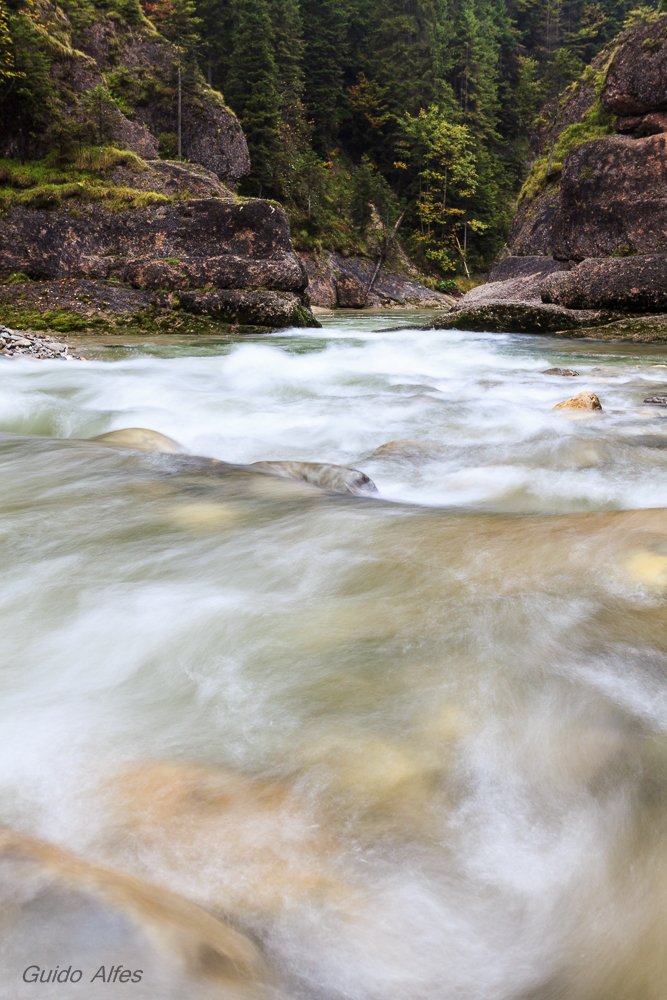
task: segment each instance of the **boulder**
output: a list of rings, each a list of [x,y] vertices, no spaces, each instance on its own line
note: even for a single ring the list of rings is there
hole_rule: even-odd
[[[167,453],[171,454],[184,453],[188,450],[171,438],[153,430],[142,428],[124,428],[92,437],[88,440],[99,442],[122,448],[127,448],[146,452]]]
[[[564,161],[561,183],[560,206],[553,225],[553,256],[562,260],[574,260],[632,253],[667,253],[667,135],[657,134],[636,140],[618,136],[608,136],[585,143],[575,148]]]
[[[667,111],[667,16],[662,16],[650,22],[628,28],[621,36],[607,72],[604,86],[601,93],[601,102],[606,111],[619,115],[645,115],[648,111]]]
[[[311,314],[305,290],[308,278],[291,244],[289,223],[283,209],[266,201],[253,199],[239,203],[211,197],[112,212],[96,203],[73,210],[40,211],[15,207],[0,220],[0,275],[21,272],[34,279],[94,278],[115,279],[127,286],[156,293],[137,303],[137,309],[177,309],[231,323],[252,323],[260,326],[319,325]],[[105,309],[111,308],[112,291],[101,297]],[[37,309],[40,305],[29,288],[23,291]],[[0,296],[16,299],[20,291],[11,285],[12,291]],[[125,295],[121,311],[133,308]],[[183,183],[178,174],[174,183]]]
[[[182,164],[172,161],[153,160],[149,161],[142,172],[131,171],[127,167],[119,166],[107,173],[106,178],[115,184],[142,191],[153,191],[170,197],[174,196],[200,198],[218,197],[233,200],[233,194],[223,186],[214,172],[194,163]]]
[[[315,319],[301,295],[286,291],[238,290],[219,289],[212,291],[188,291],[180,292],[177,297],[178,307],[186,313],[205,316],[224,323],[259,326],[263,325],[275,328],[296,327],[316,327],[320,325]]]
[[[582,337],[614,342],[643,343],[667,343],[667,314],[661,314],[653,315],[647,315],[621,318],[613,322],[596,327],[590,327],[584,326],[576,330],[560,331],[560,336],[571,337]]]
[[[571,310],[561,306],[534,301],[515,301],[498,299],[486,301],[436,317],[434,321],[423,328],[452,329],[491,332],[551,333],[586,326],[590,327],[609,322],[617,318],[618,314],[593,310]]]
[[[596,394],[589,391],[584,391],[573,397],[557,404],[553,408],[553,410],[601,410],[602,408],[599,399]]]
[[[504,258],[492,268],[486,283],[470,290],[456,303],[452,311],[452,316],[464,309],[487,302],[504,300],[533,302],[540,302],[542,285],[545,278],[560,268],[561,264],[549,257],[535,256],[525,257],[509,256]]]
[[[544,281],[542,287],[542,300],[572,309],[606,309],[642,313],[667,312],[667,255],[639,255],[625,258],[588,258],[571,270],[553,274]]]

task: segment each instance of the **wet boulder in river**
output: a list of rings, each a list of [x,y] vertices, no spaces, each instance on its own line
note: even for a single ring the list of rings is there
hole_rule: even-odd
[[[247,468],[282,478],[303,481],[326,490],[363,496],[374,495],[378,492],[374,484],[367,475],[359,470],[323,463],[280,461],[255,462]]]
[[[90,440],[125,448],[147,452],[155,452],[175,454],[187,452],[185,448],[173,439],[156,431],[144,428],[124,428],[90,438]]]
[[[602,410],[601,404],[596,394],[588,391],[584,391],[573,397],[557,404],[553,408],[553,410]]]

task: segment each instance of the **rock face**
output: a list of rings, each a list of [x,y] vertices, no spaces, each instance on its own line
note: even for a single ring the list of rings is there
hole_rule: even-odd
[[[37,211],[15,207],[0,222],[0,276],[20,272],[34,279],[84,278],[119,281],[127,289],[141,289],[142,299],[126,295],[118,311],[130,312],[149,308],[180,310],[226,322],[268,326],[315,325],[305,292],[308,277],[291,245],[288,219],[282,209],[261,199],[237,203],[210,197],[117,212],[90,204],[74,212],[67,210]],[[4,297],[17,298],[18,290],[12,285]],[[146,300],[145,289],[158,294]],[[110,299],[104,299],[104,309],[110,309]]]
[[[642,313],[666,312],[667,308],[667,255],[640,255],[623,259],[613,258],[588,258],[571,270],[555,273],[545,280],[542,286],[542,301],[574,309],[608,309]]]
[[[532,200],[521,204],[513,221],[508,238],[508,245],[511,249],[512,255],[521,256],[529,256],[538,255],[550,257],[552,253],[552,229],[559,205],[559,193],[553,186],[549,186]]]
[[[451,297],[427,288],[397,266],[387,263],[380,268],[370,295],[366,295],[376,265],[372,260],[357,258],[346,258],[332,252],[324,252],[318,255],[304,253],[300,256],[309,278],[308,292],[313,305],[329,308],[349,308],[407,306],[421,307],[446,306],[454,302]]]
[[[611,62],[600,98],[605,109],[617,115],[645,115],[648,111],[667,111],[667,41],[665,34],[666,18],[659,18],[640,27],[633,27],[624,32]]]
[[[581,260],[587,257],[609,256],[615,253],[667,253],[667,135],[658,134],[634,141],[617,135],[591,141],[574,149],[565,162],[562,175],[560,206],[553,225],[553,255],[560,260]]]
[[[177,105],[173,92],[178,54],[176,49],[158,34],[140,26],[125,26],[106,18],[85,29],[80,44],[82,51],[92,58],[100,72],[105,74],[123,69],[125,96],[134,106],[130,113],[135,128],[148,134],[156,146],[152,156],[157,155],[157,137],[165,133],[177,133]],[[238,120],[219,94],[200,81],[193,85],[188,79],[184,92],[182,111],[182,148],[184,157],[204,166],[222,178],[233,182],[246,174],[250,168],[247,144]],[[135,89],[151,78],[159,82],[151,102],[131,100]],[[128,141],[128,146],[144,157],[149,155]]]

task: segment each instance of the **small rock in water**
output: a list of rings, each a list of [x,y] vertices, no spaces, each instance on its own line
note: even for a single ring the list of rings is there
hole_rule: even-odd
[[[553,408],[553,410],[602,410],[601,404],[596,394],[589,391],[584,391],[573,397],[557,404]]]
[[[248,468],[281,478],[300,480],[327,490],[364,496],[377,494],[377,488],[367,475],[359,470],[328,464],[318,463],[280,461],[254,462]]]
[[[667,395],[654,395],[656,396],[651,396],[644,399],[643,402],[647,404],[651,404],[661,406],[667,406]]]
[[[546,370],[541,373],[547,375],[572,376],[580,376],[578,371],[571,369],[554,367]]]

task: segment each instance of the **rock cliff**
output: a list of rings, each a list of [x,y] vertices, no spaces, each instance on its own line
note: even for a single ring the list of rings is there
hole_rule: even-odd
[[[562,98],[544,108],[532,137],[533,165],[522,192],[508,243],[508,256],[493,270],[488,284],[464,297],[443,324],[477,323],[477,328],[500,329],[502,322],[513,322],[512,328],[538,332],[543,329],[577,331],[579,335],[635,340],[667,341],[667,66],[667,16],[643,10],[613,44],[607,47]]]

